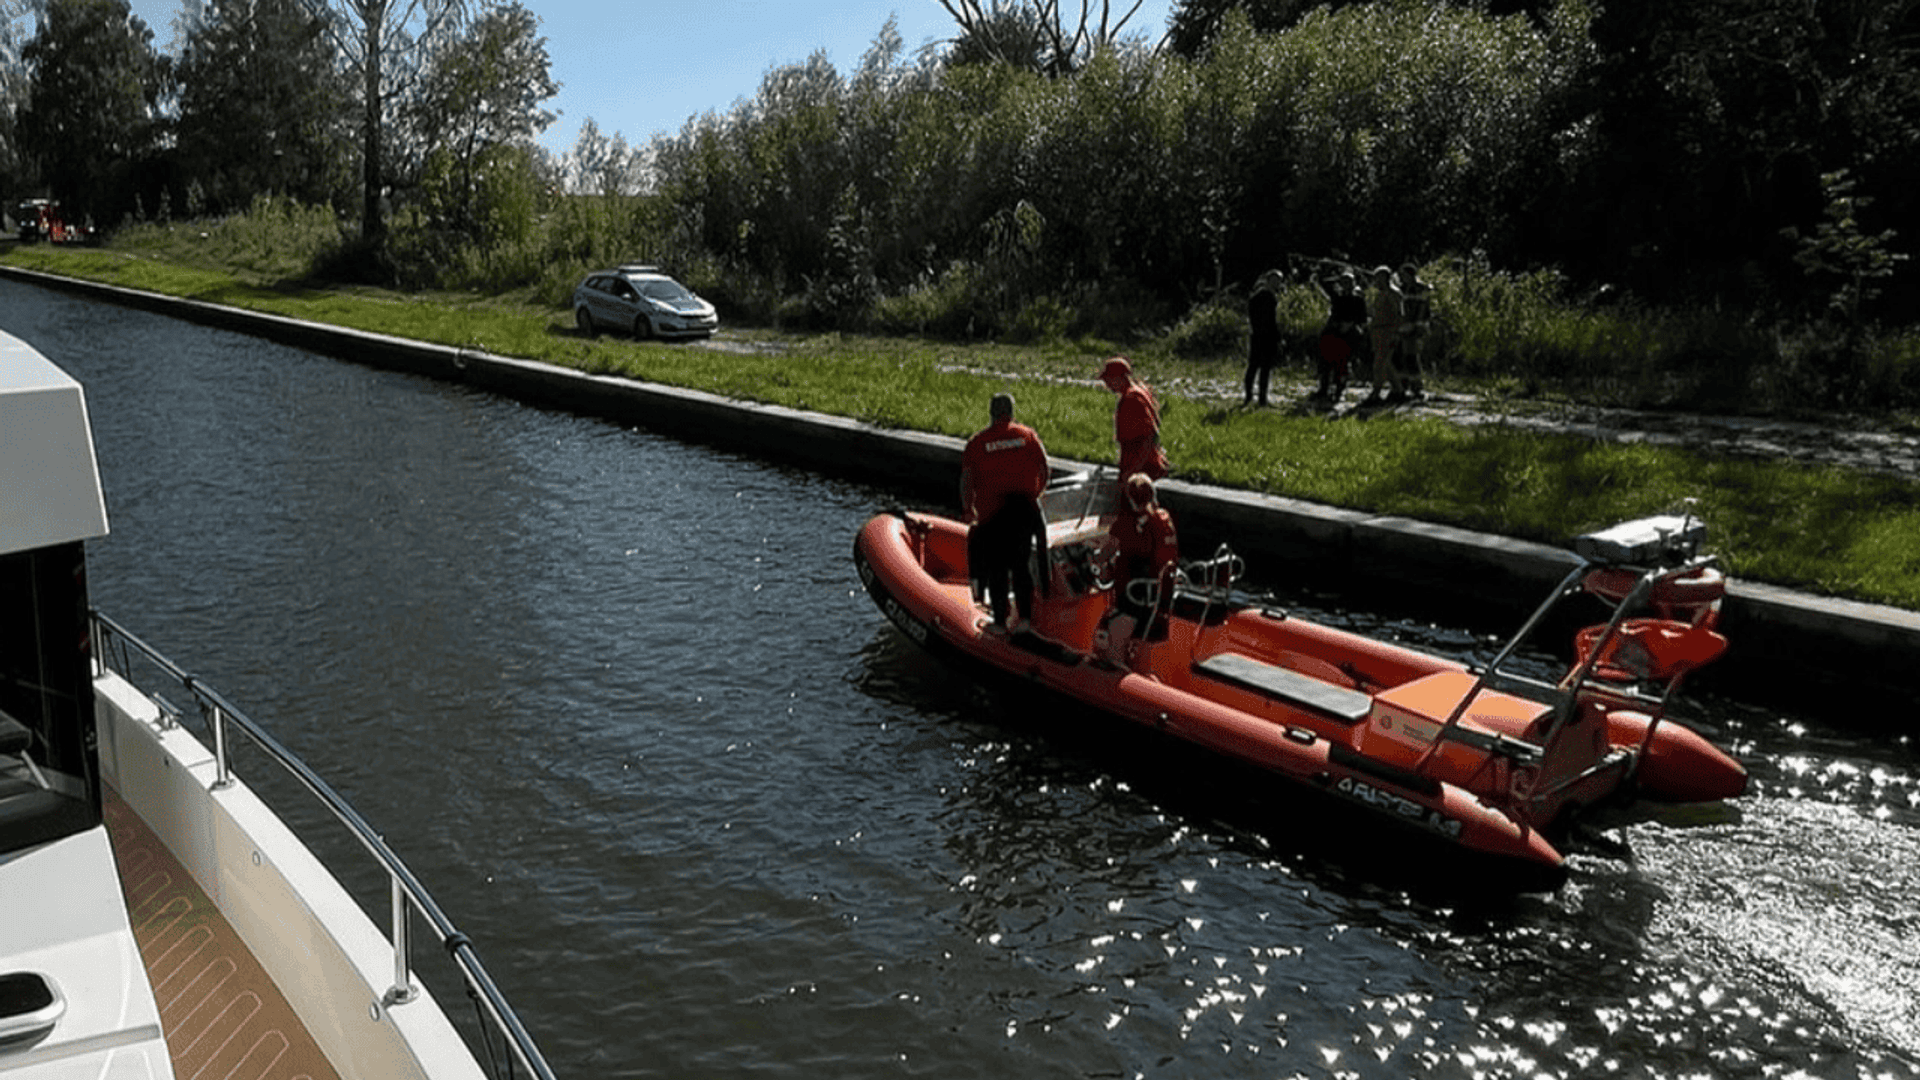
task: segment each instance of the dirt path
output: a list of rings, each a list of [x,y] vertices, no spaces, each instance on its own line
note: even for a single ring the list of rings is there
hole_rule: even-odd
[[[1526,429],[1564,433],[1617,442],[1643,442],[1682,447],[1712,454],[1798,462],[1811,466],[1835,466],[1920,479],[1920,432],[1872,419],[1844,416],[1821,422],[1654,411],[1543,402],[1497,400],[1456,393],[1434,393],[1421,402],[1397,407],[1396,414],[1436,416],[1463,425],[1506,425]],[[1237,377],[1200,379],[1178,378],[1155,383],[1157,391],[1190,399],[1223,410],[1240,408],[1241,390]],[[1307,412],[1306,398],[1313,385],[1296,373],[1276,372],[1270,391],[1277,408]],[[740,350],[769,348],[765,343],[747,344],[716,339],[708,347]],[[1349,389],[1345,398],[1350,404],[1364,397],[1365,389]],[[953,364],[955,370],[977,370]]]
[[[1775,460],[1786,459],[1814,466],[1838,466],[1920,479],[1920,433],[1843,415],[1825,422],[1661,412],[1557,403],[1496,401],[1458,393],[1437,393],[1420,402],[1396,407],[1395,414],[1436,416],[1463,425],[1502,424],[1525,429],[1559,432],[1618,442],[1645,442],[1684,447],[1708,453]],[[1168,392],[1237,409],[1241,394],[1238,384],[1220,380],[1203,382],[1181,380],[1163,387]],[[1300,407],[1312,386],[1276,378],[1272,391],[1279,408]],[[1350,404],[1364,397],[1364,390],[1349,389],[1346,398]]]
[[[1762,418],[1667,413],[1575,406],[1539,407],[1539,412],[1495,412],[1469,397],[1449,395],[1421,406],[1422,410],[1465,424],[1498,423],[1580,434],[1593,438],[1625,442],[1641,441],[1681,446],[1706,452],[1767,459],[1788,459],[1812,465],[1832,465],[1920,478],[1920,435],[1819,423]]]

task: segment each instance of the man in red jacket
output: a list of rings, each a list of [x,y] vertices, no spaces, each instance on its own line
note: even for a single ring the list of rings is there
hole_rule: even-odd
[[[968,538],[969,575],[978,591],[983,585],[991,603],[994,629],[1022,630],[1031,621],[1034,585],[1030,562],[1035,538],[1045,550],[1045,524],[1036,500],[1047,484],[1050,468],[1043,444],[1034,429],[1013,421],[1014,398],[1001,392],[990,400],[991,425],[974,435],[963,450],[960,493],[965,518],[971,525]],[[1019,617],[1010,627],[1008,620],[1009,576]]]
[[[1129,361],[1122,357],[1114,357],[1105,362],[1100,379],[1109,389],[1120,396],[1115,413],[1115,436],[1119,446],[1118,475],[1123,479],[1142,472],[1154,481],[1168,476],[1169,468],[1166,456],[1159,443],[1160,416],[1157,402],[1146,384],[1134,378]]]

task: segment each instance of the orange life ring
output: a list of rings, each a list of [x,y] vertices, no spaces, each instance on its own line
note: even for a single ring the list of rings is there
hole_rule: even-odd
[[[1708,606],[1723,598],[1726,591],[1726,578],[1717,568],[1705,565],[1683,575],[1661,578],[1654,582],[1647,599],[1655,608],[1677,608],[1690,609]],[[1588,572],[1581,586],[1588,592],[1617,604],[1629,595],[1642,576],[1638,571],[1620,568],[1599,568]]]

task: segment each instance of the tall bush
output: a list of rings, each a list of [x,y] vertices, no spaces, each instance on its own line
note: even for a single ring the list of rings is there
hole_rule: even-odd
[[[663,196],[700,222],[705,247],[789,293],[813,288],[847,265],[849,237],[861,237],[860,264],[881,294],[917,290],[961,264],[995,275],[994,224],[1023,206],[1047,223],[1034,262],[1044,270],[1018,286],[1066,297],[1089,288],[1140,287],[1167,303],[1188,304],[1247,281],[1291,251],[1349,250],[1377,262],[1503,241],[1510,211],[1542,189],[1556,152],[1549,121],[1581,58],[1558,43],[1581,25],[1548,26],[1417,0],[1315,11],[1286,33],[1261,35],[1237,15],[1198,61],[1117,43],[1093,55],[1072,76],[1051,78],[1004,64],[901,64],[896,36],[884,32],[853,77],[843,79],[821,55],[769,73],[756,98],[723,116],[710,115],[654,146]]]

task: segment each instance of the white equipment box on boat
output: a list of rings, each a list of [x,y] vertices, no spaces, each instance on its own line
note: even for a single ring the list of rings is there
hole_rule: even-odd
[[[1655,566],[1681,562],[1696,554],[1705,539],[1706,525],[1701,519],[1688,515],[1659,515],[1621,523],[1602,531],[1575,538],[1572,547],[1576,554],[1590,562],[1610,565]]]

